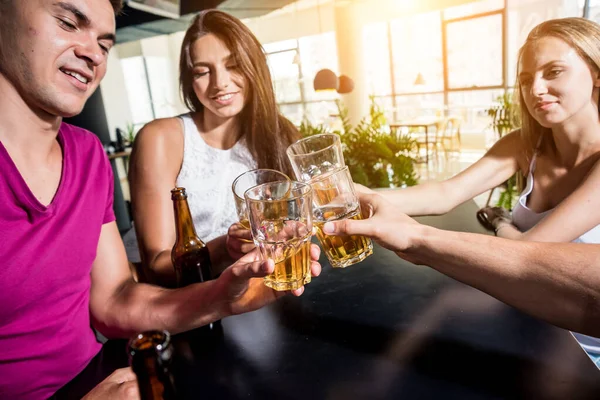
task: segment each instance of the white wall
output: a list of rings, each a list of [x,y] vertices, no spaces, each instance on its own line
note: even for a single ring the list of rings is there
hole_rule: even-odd
[[[161,60],[165,64],[166,70],[165,74],[161,78],[160,86],[166,92],[161,94],[168,104],[168,110],[156,110],[157,115],[161,115],[166,116],[165,113],[170,116],[174,115],[186,110],[179,94],[179,52],[183,35],[178,33],[171,35],[163,35],[142,40],[141,43],[142,56],[149,58],[156,58]],[[153,79],[150,75],[148,79]],[[158,99],[154,99],[156,104]]]
[[[168,36],[169,44],[169,57],[171,61],[172,65],[172,71],[175,71],[173,76],[175,80],[174,85],[175,90],[174,97],[174,106],[179,115],[180,114],[185,113],[189,111],[184,104],[179,90],[179,62],[181,45],[186,32],[178,32]]]
[[[120,60],[118,48],[114,48],[109,54],[107,70],[106,75],[100,85],[111,140],[116,140],[116,128],[118,127],[125,131],[128,123],[132,122],[132,117],[130,109],[128,95],[125,89],[125,82]]]
[[[114,140],[117,126],[125,131],[127,124],[133,120],[121,62],[122,59],[141,56],[150,57],[157,57],[165,59],[170,70],[164,78],[166,82],[161,82],[168,91],[166,95],[168,100],[170,113],[174,115],[188,112],[179,93],[179,54],[184,32],[179,32],[171,35],[164,35],[138,41],[119,44],[112,49],[109,55],[107,73],[100,86],[104,100],[105,110],[112,140]]]

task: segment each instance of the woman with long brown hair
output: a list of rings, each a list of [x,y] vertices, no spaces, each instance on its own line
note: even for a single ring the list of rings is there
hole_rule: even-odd
[[[180,90],[190,113],[178,117],[155,120],[146,125],[138,134],[131,157],[129,177],[136,232],[142,261],[149,272],[163,278],[171,277],[174,272],[169,255],[175,239],[174,221],[170,191],[175,186],[186,187],[190,207],[197,233],[208,244],[213,264],[241,255],[242,242],[227,235],[229,227],[235,237],[237,218],[230,184],[239,174],[254,168],[269,168],[291,173],[285,153],[285,148],[299,137],[297,129],[278,110],[265,54],[259,41],[242,22],[222,11],[208,10],[199,14],[192,22],[183,39],[180,60]]]

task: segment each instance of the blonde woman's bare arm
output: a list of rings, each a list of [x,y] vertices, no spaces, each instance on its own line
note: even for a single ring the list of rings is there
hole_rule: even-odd
[[[397,206],[405,213],[412,216],[425,215],[439,215],[447,212],[480,194],[501,184],[520,169],[519,157],[523,157],[524,152],[522,141],[519,136],[519,132],[515,131],[502,138],[478,161],[452,178],[441,182],[430,182],[403,189],[386,190],[378,191],[382,196]]]

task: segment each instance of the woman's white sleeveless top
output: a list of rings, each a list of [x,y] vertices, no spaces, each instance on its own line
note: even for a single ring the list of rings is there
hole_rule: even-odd
[[[233,147],[227,150],[216,149],[206,144],[190,115],[186,114],[179,117],[183,121],[184,133],[184,149],[182,165],[176,180],[176,185],[185,188],[188,196],[188,202],[198,236],[205,242],[227,233],[229,226],[238,220],[231,187],[235,178],[244,172],[256,168],[256,164],[254,160],[246,146],[244,138],[240,139]]]

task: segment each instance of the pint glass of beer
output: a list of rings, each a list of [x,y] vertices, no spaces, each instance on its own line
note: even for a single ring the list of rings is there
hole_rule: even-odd
[[[340,139],[337,134],[320,134],[301,139],[289,146],[286,151],[297,179],[303,182],[307,182],[318,176],[335,170],[345,166]]]
[[[371,239],[357,235],[349,235],[331,236],[323,233],[322,229],[324,224],[329,221],[335,221],[343,219],[362,219],[360,205],[354,190],[354,186],[347,166],[331,172],[326,173],[315,178],[310,181],[313,192],[313,223],[317,229],[316,233],[322,248],[333,268],[343,268],[359,262],[373,253],[373,247]]]
[[[239,221],[246,229],[250,229],[249,219],[247,211],[246,204],[244,197],[244,193],[249,189],[253,187],[267,182],[290,181],[290,178],[285,174],[276,170],[268,169],[255,169],[243,173],[236,178],[233,182],[232,187],[236,209]]]
[[[265,283],[268,287],[280,291],[297,289],[311,281],[310,264],[310,250],[312,231],[312,191],[310,185],[294,181],[276,181],[262,184],[248,189],[244,194],[247,206],[251,230],[254,242],[259,249],[264,259],[273,259],[275,263],[275,272],[265,278]]]

